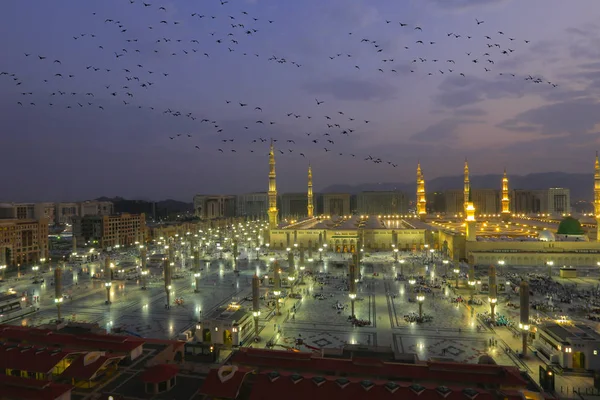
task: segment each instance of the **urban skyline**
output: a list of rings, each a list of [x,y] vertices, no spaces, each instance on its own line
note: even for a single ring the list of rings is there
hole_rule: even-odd
[[[10,133],[4,145],[13,150],[2,160],[12,166],[28,154],[36,154],[18,174],[6,167],[1,176],[16,199],[74,199],[116,195],[132,198],[190,198],[201,185],[213,193],[248,192],[263,188],[268,144],[257,139],[277,138],[278,172],[292,183],[304,180],[309,161],[314,167],[316,188],[342,183],[378,181],[412,181],[417,160],[422,162],[427,179],[443,176],[449,165],[459,165],[467,155],[476,174],[496,173],[508,165],[509,173],[563,170],[570,172],[589,171],[589,159],[580,151],[597,147],[595,128],[599,114],[594,92],[599,68],[594,51],[600,29],[588,12],[595,3],[581,1],[579,9],[558,1],[430,1],[372,4],[364,1],[290,4],[257,2],[154,4],[145,8],[140,2],[52,3],[32,1],[9,4],[0,18],[0,33],[15,39],[2,44],[0,50],[9,55],[0,68],[0,79],[3,128]],[[529,23],[534,19],[552,21],[542,25]],[[283,191],[289,191],[284,180],[279,182]],[[370,156],[383,162],[363,161]]]

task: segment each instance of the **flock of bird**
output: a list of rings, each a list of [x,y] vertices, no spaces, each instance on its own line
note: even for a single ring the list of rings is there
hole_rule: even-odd
[[[213,150],[219,153],[263,152],[272,138],[280,154],[296,155],[306,158],[310,151],[318,150],[335,155],[362,159],[369,162],[397,167],[396,162],[368,154],[358,155],[335,148],[350,136],[363,134],[371,120],[348,114],[343,110],[328,113],[322,105],[330,100],[315,98],[313,111],[308,115],[291,111],[276,118],[262,104],[250,104],[242,99],[227,100],[224,105],[231,116],[238,115],[242,109],[254,121],[240,128],[241,132],[228,128],[210,116],[201,116],[189,111],[168,108],[160,110],[146,104],[147,93],[167,80],[172,73],[142,63],[137,56],[151,53],[175,57],[198,57],[209,63],[213,58],[215,47],[222,53],[263,59],[267,62],[300,68],[305,64],[281,55],[268,55],[247,51],[245,44],[265,31],[278,25],[276,21],[265,19],[236,8],[233,0],[215,0],[222,8],[223,12],[212,15],[195,12],[188,16],[195,22],[209,25],[210,32],[203,37],[177,37],[177,27],[182,21],[170,19],[167,7],[138,0],[124,0],[132,5],[155,13],[149,16],[153,22],[147,26],[148,33],[138,37],[132,37],[130,28],[116,16],[101,17],[93,12],[94,18],[102,18],[102,23],[106,30],[115,30],[122,38],[122,48],[111,48],[98,42],[105,32],[74,34],[71,39],[94,47],[103,54],[107,65],[86,65],[85,70],[76,70],[50,55],[24,53],[23,57],[33,62],[43,63],[47,76],[41,77],[43,82],[32,82],[13,72],[0,70],[0,85],[4,77],[22,90],[15,102],[20,107],[61,107],[74,110],[88,108],[101,112],[117,104],[161,113],[168,116],[195,121],[207,128],[210,133],[218,136],[222,145]],[[329,56],[329,62],[344,62],[345,67],[363,73],[372,69],[373,73],[382,74],[431,76],[455,74],[465,79],[477,74],[477,67],[483,73],[500,75],[508,79],[521,79],[536,84],[558,85],[541,77],[496,70],[498,62],[518,51],[520,46],[530,44],[529,40],[517,39],[499,30],[493,34],[485,31],[485,21],[475,19],[473,26],[475,33],[450,32],[440,38],[427,38],[425,27],[397,21],[386,20],[382,22],[395,36],[403,30],[414,34],[404,36],[407,42],[398,50],[387,49],[380,38],[362,37],[356,32],[347,33],[351,39],[369,48],[371,56],[355,57],[352,53],[338,52]],[[467,49],[462,56],[450,59],[423,55],[435,52],[435,48],[457,40],[464,41]],[[185,145],[200,150],[207,147],[206,134],[178,133],[165,136],[170,141],[186,140]],[[106,81],[101,92],[85,89],[73,91],[72,87],[83,87],[76,79],[80,74],[89,79],[89,74],[95,74],[93,81]],[[265,131],[274,132],[280,124],[298,126],[298,133],[287,137],[280,134],[266,137]],[[31,85],[38,88],[40,83],[47,84],[49,88],[39,93],[27,88]],[[211,41],[213,45],[211,52],[206,50]],[[307,132],[306,126],[318,127]],[[478,49],[482,38],[485,45]]]

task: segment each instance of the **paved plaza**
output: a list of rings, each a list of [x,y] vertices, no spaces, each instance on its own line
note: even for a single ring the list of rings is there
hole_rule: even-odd
[[[303,299],[285,298],[279,317],[265,298],[261,299],[260,343],[249,341],[246,345],[265,347],[271,343],[275,348],[306,352],[319,352],[323,349],[340,349],[346,344],[389,347],[401,354],[415,354],[419,360],[437,359],[476,363],[482,355],[489,355],[500,365],[514,365],[529,372],[537,379],[536,367],[542,363],[532,355],[525,363],[509,350],[520,350],[520,339],[507,327],[488,328],[478,317],[489,311],[486,294],[473,294],[482,304],[473,306],[454,301],[457,297],[468,298],[471,293],[464,287],[464,279],[459,289],[455,289],[455,278],[444,280],[444,270],[434,271],[436,285],[428,285],[422,305],[422,312],[430,321],[419,323],[413,322],[419,311],[414,284],[404,278],[398,279],[397,263],[389,256],[380,255],[362,263],[354,308],[356,318],[365,324],[355,327],[350,319],[351,307],[347,283],[347,269],[335,264],[348,259],[337,255],[335,259],[307,264],[307,274],[296,282],[294,292],[301,294]],[[251,281],[253,274],[263,276],[270,273],[270,258],[278,258],[282,267],[287,267],[284,254],[271,253],[268,257],[246,259],[241,255],[236,274],[231,260],[221,259],[203,262],[198,294],[194,292],[195,280],[189,269],[176,267],[177,279],[172,280],[171,307],[165,308],[166,297],[160,269],[150,270],[153,276],[144,291],[140,280],[114,280],[111,290],[111,305],[105,304],[107,294],[103,279],[90,279],[100,267],[99,263],[83,266],[90,274],[78,274],[79,268],[65,271],[63,280],[65,297],[61,311],[65,319],[97,323],[109,331],[154,338],[177,338],[180,333],[194,326],[203,314],[236,300],[244,307],[250,307]],[[11,323],[35,326],[53,321],[57,318],[51,274],[45,273],[45,283],[33,285],[27,276],[4,283],[18,292],[27,292],[34,296],[40,296],[39,311]],[[583,290],[590,290],[598,286],[598,270],[590,269],[582,272],[583,276],[573,279],[553,278],[556,282]],[[507,292],[499,295],[497,313],[518,322],[519,310],[510,304],[518,303],[518,294]],[[518,275],[547,274],[547,270],[512,266],[498,272],[508,279],[516,280]],[[575,306],[571,304],[551,311],[532,311],[531,316],[541,320],[554,318]],[[571,317],[594,326],[598,323],[589,321],[584,312],[573,310]],[[405,273],[424,274],[423,267],[406,268]],[[545,302],[543,294],[534,293],[531,301]],[[271,284],[261,286],[261,296],[273,290]],[[488,268],[479,268],[476,275],[484,277]],[[174,305],[175,298],[183,298],[183,305]],[[565,385],[569,385],[568,378],[559,378]]]

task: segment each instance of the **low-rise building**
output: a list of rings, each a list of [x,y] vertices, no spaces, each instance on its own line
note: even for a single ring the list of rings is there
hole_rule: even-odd
[[[549,323],[539,326],[535,335],[534,346],[537,349],[539,357],[548,364],[557,364],[564,369],[600,371],[600,334],[590,327],[583,324],[572,324],[566,323]]]
[[[240,304],[233,303],[225,307],[216,309],[208,315],[204,316],[202,320],[197,324],[195,334],[196,340],[201,343],[210,344],[215,344],[227,346],[240,346],[249,336],[253,334],[253,319],[250,312],[239,305]]]

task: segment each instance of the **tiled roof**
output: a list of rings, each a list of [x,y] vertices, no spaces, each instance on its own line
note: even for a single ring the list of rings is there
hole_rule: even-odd
[[[52,330],[6,325],[0,325],[0,340],[7,340],[32,343],[40,345],[44,345],[58,347],[65,347],[98,351],[104,351],[127,354],[133,351],[144,344],[145,340],[128,336],[89,334],[77,335],[63,334]]]
[[[342,399],[346,400],[371,399],[437,400],[495,400],[496,396],[491,392],[481,389],[428,385],[427,387],[406,382],[397,382],[381,380],[369,380],[362,378],[343,378],[327,376],[304,376],[296,374],[287,374],[272,371],[258,374],[255,378],[251,390],[250,400],[273,400],[285,398],[285,400],[318,399]]]
[[[4,343],[0,345],[0,370],[8,369],[20,370],[39,373],[49,373],[59,362],[73,352],[66,351],[56,348],[47,348]]]
[[[59,384],[52,382],[33,379],[14,377],[0,374],[0,397],[10,399],[35,400],[54,400],[70,392],[72,388],[72,385]]]
[[[199,391],[199,394],[205,395],[213,398],[232,399],[237,398],[240,389],[248,373],[252,371],[251,369],[240,367],[234,373],[232,377],[225,381],[221,380],[218,369],[211,369],[202,386]],[[280,400],[282,397],[280,394]]]
[[[85,356],[81,356],[72,362],[68,368],[60,375],[62,377],[80,380],[92,380],[102,367],[112,360],[118,361],[124,357],[122,356],[101,356],[91,363],[85,364]]]
[[[141,375],[139,379],[145,383],[158,383],[167,381],[176,376],[179,371],[179,366],[172,364],[160,364],[147,368]]]
[[[475,382],[482,384],[524,387],[527,383],[521,376],[517,368],[505,366],[440,362],[430,362],[422,364],[403,364],[378,360],[354,359],[346,359],[324,358],[308,353],[298,353],[248,348],[244,348],[235,352],[231,359],[232,364],[280,371],[284,370],[297,372],[301,374],[305,372],[326,374],[341,373],[351,376],[356,376],[426,382],[444,382],[461,385],[469,385]]]

